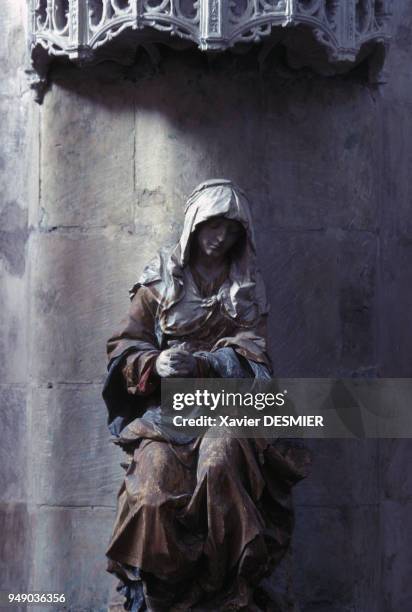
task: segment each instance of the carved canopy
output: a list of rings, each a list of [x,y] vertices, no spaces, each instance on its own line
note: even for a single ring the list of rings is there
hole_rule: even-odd
[[[31,50],[34,67],[40,73],[44,62],[44,52],[49,56],[65,56],[72,60],[89,60],[98,59],[100,50],[107,48],[111,40],[133,33],[137,41],[143,38],[146,42],[162,35],[164,41],[172,41],[172,37],[193,43],[204,51],[218,52],[237,46],[258,42],[267,37],[275,30],[298,27],[310,31],[313,39],[327,52],[327,61],[331,63],[355,62],[362,48],[373,43],[386,44],[389,38],[389,24],[392,0],[28,0],[30,16]]]

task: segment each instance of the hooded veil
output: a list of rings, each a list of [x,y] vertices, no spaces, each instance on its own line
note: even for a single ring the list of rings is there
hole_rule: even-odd
[[[185,302],[185,270],[189,264],[191,243],[196,230],[200,224],[215,217],[222,217],[239,222],[244,229],[244,241],[236,256],[232,258],[228,278],[217,293],[217,299],[225,313],[240,325],[250,327],[257,323],[259,318],[268,312],[268,307],[263,282],[256,264],[256,247],[248,200],[243,192],[229,180],[215,179],[200,184],[191,194],[186,205],[183,230],[179,242],[170,253],[164,250],[145,268],[142,276],[130,292],[132,299],[140,285],[152,285],[159,296],[159,319],[161,328],[164,333],[192,333],[205,319],[204,305],[199,302]],[[180,314],[175,315],[180,302]]]

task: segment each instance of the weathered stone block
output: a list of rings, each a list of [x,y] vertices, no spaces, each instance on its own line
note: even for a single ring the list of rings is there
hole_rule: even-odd
[[[397,236],[387,237],[382,242],[382,284],[380,312],[381,356],[381,375],[388,377],[412,377],[412,367],[410,357],[410,336],[407,330],[411,330],[412,322],[412,286],[411,281],[412,259],[412,237],[404,236],[400,231]]]
[[[33,558],[34,564],[30,587],[34,591],[64,593],[66,599],[65,608],[71,612],[84,612],[88,610],[104,612],[107,608],[108,593],[114,580],[106,571],[105,550],[109,539],[114,518],[114,513],[106,509],[75,509],[42,507],[38,509],[36,519],[36,533]]]
[[[261,174],[260,162],[262,157],[261,145],[264,130],[259,114],[262,110],[255,95],[255,88],[259,87],[257,75],[252,73],[220,75],[213,71],[204,71],[202,64],[193,62],[189,66],[189,74],[185,73],[178,58],[171,56],[165,60],[166,79],[153,78],[137,83],[136,106],[136,184],[138,188],[135,214],[137,226],[146,213],[143,208],[157,206],[180,223],[183,219],[185,202],[188,195],[199,182],[212,178],[226,177],[237,181],[245,189],[256,183]],[[173,84],[173,97],[178,103],[170,103],[170,84]]]
[[[412,564],[412,552],[410,544],[410,535],[412,531],[412,502],[399,502],[388,500],[382,503],[381,514],[382,535],[384,555],[382,574],[382,597],[383,601],[382,612],[388,612],[412,609],[412,588],[411,584]]]
[[[4,0],[2,3],[2,18],[0,24],[0,60],[2,68],[2,77],[0,81],[0,95],[11,95],[18,96],[20,93],[20,87],[24,82],[25,76],[23,70],[26,59],[26,40],[24,27],[26,16],[26,3],[22,0]]]
[[[0,539],[0,590],[25,593],[28,589],[32,549],[32,533],[33,524],[30,517],[26,503],[6,503],[2,502],[0,505],[0,531],[2,535]]]
[[[412,474],[409,467],[412,463],[412,439],[384,439],[379,441],[379,468],[381,488],[380,491],[382,501],[392,501],[406,504],[412,502]]]
[[[131,88],[117,84],[110,86],[106,84],[104,92],[94,84],[85,83],[73,91],[65,87],[55,86],[46,98],[42,115],[41,200],[38,221],[40,227],[45,229],[61,226],[86,228],[116,224],[129,227],[132,221],[131,212],[134,199],[134,109]]]
[[[318,78],[305,88],[297,81],[291,81],[285,91],[275,78],[268,82],[266,97],[267,110],[265,148],[265,159],[263,170],[265,192],[262,201],[261,223],[274,227],[285,227],[302,229],[337,228],[352,230],[366,229],[374,232],[377,225],[377,211],[380,179],[379,168],[380,134],[378,113],[369,92],[360,83],[352,82],[326,81]]]
[[[14,383],[25,384],[27,377],[29,351],[27,339],[27,322],[26,285],[26,279],[9,274],[4,267],[0,272],[0,310],[1,314],[0,327],[0,379],[2,383]],[[12,262],[19,266],[21,262],[19,253],[13,251],[11,256]]]
[[[24,502],[27,498],[27,484],[29,480],[29,466],[28,457],[29,445],[28,424],[26,402],[26,388],[14,385],[0,385],[0,483],[0,501],[5,502]]]
[[[10,226],[11,230],[18,223],[19,227],[23,225],[25,212],[28,207],[29,200],[34,199],[38,192],[38,185],[32,177],[37,177],[38,163],[36,156],[38,145],[38,108],[33,106],[31,98],[27,97],[0,97],[0,191],[1,195],[0,202],[0,214],[9,216],[13,208],[18,209],[14,216],[10,217]],[[8,232],[8,219],[3,217],[0,229]]]
[[[36,235],[33,251],[33,271],[32,321],[37,322],[31,327],[33,354],[33,375],[36,380],[46,383],[50,381],[73,382],[102,381],[106,371],[106,341],[116,329],[120,321],[126,314],[129,306],[128,289],[135,282],[150,254],[151,244],[140,242],[139,238],[122,231],[107,230],[104,234],[100,233],[88,235],[73,233],[63,234],[56,232]]]
[[[38,136],[36,119],[37,113],[31,106],[31,99],[24,97],[0,97],[0,259],[0,380],[5,383],[25,383],[27,376],[28,350],[27,333],[28,322],[27,313],[27,294],[28,246],[30,231],[28,221],[28,206],[36,197],[38,190],[35,179],[37,173],[36,140]]]
[[[347,376],[374,367],[376,356],[375,342],[376,256],[377,243],[374,235],[337,231],[305,233],[297,232],[274,232],[260,227],[259,259],[266,286],[271,309],[269,321],[269,336],[275,376]]]
[[[310,475],[296,487],[294,497],[296,504],[305,507],[309,505],[332,506],[348,505],[361,506],[379,503],[380,495],[380,485],[378,455],[378,442],[374,440],[331,439],[333,440],[305,440],[305,446],[311,451],[313,462]]]
[[[382,203],[382,233],[389,240],[398,238],[400,246],[406,247],[411,244],[412,236],[412,222],[410,214],[410,204],[412,197],[412,187],[410,179],[410,170],[412,163],[412,150],[408,145],[412,138],[412,99],[407,102],[403,96],[386,103],[383,125],[385,148],[382,166],[385,179],[382,183],[381,199]],[[389,262],[393,256],[393,253],[388,253]],[[396,258],[392,261],[396,262]]]
[[[358,610],[372,611],[380,612],[382,605],[382,564],[383,554],[380,506],[373,504],[366,504],[360,507],[353,505],[347,514],[348,522],[347,537],[351,543],[352,549],[351,555],[347,560],[347,572],[353,582],[353,609]]]
[[[66,385],[55,388],[38,388],[32,391],[32,407],[33,417],[32,440],[33,449],[32,470],[34,501],[39,504],[66,506],[108,506],[115,507],[117,491],[121,483],[124,473],[119,464],[124,460],[123,453],[109,441],[110,436],[107,426],[106,408],[101,397],[101,387],[97,385]]]
[[[377,610],[380,599],[379,584],[380,559],[378,531],[379,527],[379,513],[377,507],[359,508],[349,506],[333,507],[317,506],[298,509],[295,533],[293,539],[294,580],[296,595],[301,607],[302,612],[345,612],[350,609],[367,610]]]
[[[410,2],[407,0],[399,2],[393,2],[391,9],[393,13],[393,35],[387,58],[385,62],[385,72],[387,85],[384,89],[386,106],[386,112],[390,113],[390,109],[394,101],[399,99],[405,101],[412,102],[412,92],[409,67],[412,47],[412,7]],[[396,124],[392,123],[392,127],[396,129]]]

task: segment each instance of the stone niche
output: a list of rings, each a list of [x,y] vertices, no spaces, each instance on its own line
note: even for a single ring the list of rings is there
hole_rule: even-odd
[[[50,65],[58,59],[75,62],[81,65],[111,60],[124,64],[135,61],[137,48],[165,44],[180,49],[196,46],[203,52],[220,53],[230,50],[236,53],[245,53],[253,44],[261,43],[263,55],[275,45],[283,45],[286,50],[288,64],[293,68],[309,67],[319,73],[327,76],[347,71],[366,59],[370,60],[369,78],[376,82],[382,81],[382,68],[386,50],[390,37],[390,19],[393,0],[29,0],[30,51],[34,77],[33,86],[41,94],[47,82]]]

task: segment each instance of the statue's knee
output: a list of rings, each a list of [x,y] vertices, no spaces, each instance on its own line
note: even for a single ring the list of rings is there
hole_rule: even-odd
[[[206,472],[221,473],[226,474],[227,472],[228,465],[235,461],[238,455],[239,449],[239,443],[235,438],[225,437],[226,438],[208,439],[204,439],[201,445],[199,457],[199,468],[202,473]]]

